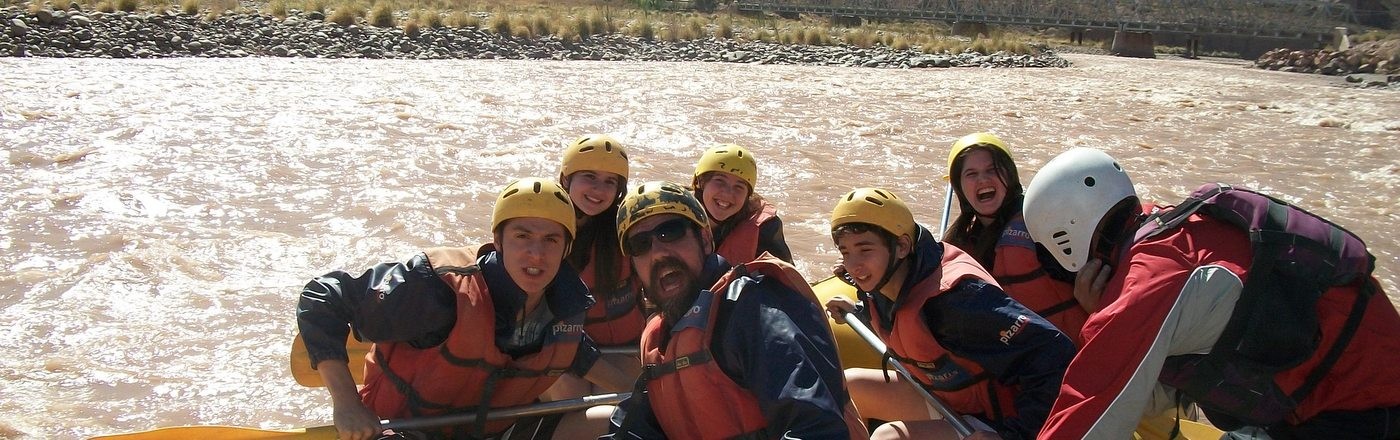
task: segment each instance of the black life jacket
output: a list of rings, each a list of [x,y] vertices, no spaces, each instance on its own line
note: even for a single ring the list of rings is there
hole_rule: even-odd
[[[1343,228],[1284,201],[1248,189],[1221,184],[1205,184],[1174,209],[1154,211],[1134,236],[1134,243],[1175,227],[1196,212],[1247,230],[1253,255],[1235,310],[1209,354],[1168,357],[1159,380],[1195,400],[1215,425],[1230,431],[1246,425],[1266,427],[1280,422],[1311,392],[1332,367],[1358,328],[1370,295],[1379,290],[1372,276],[1376,261],[1360,238]],[[1273,380],[1276,373],[1293,368],[1312,357],[1320,345],[1321,333],[1316,306],[1320,297],[1332,287],[1355,284],[1361,289],[1336,342],[1299,388],[1288,394]]]

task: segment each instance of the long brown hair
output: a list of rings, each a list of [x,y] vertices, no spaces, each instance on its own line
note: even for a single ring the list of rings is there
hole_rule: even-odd
[[[566,259],[572,266],[580,271],[589,264],[591,258],[595,258],[593,269],[594,286],[588,287],[598,301],[604,301],[597,297],[599,293],[610,294],[619,287],[618,264],[628,264],[621,258],[621,253],[617,230],[616,217],[626,186],[626,176],[618,181],[619,190],[609,208],[591,218],[575,206],[575,217],[580,221],[571,251]],[[572,175],[560,177],[567,191],[570,186]]]
[[[989,271],[993,268],[995,254],[995,246],[1003,230],[1011,219],[1021,212],[1024,190],[1019,178],[1017,169],[1011,158],[1001,149],[980,145],[966,148],[953,161],[949,179],[958,201],[960,213],[944,233],[942,241],[957,246],[970,254]],[[977,214],[965,195],[960,180],[960,175],[967,156],[971,151],[987,151],[991,153],[998,177],[1007,189],[1007,194],[990,224],[984,225],[976,219]]]

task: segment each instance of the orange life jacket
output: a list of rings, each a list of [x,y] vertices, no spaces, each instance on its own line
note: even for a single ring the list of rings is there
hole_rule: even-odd
[[[875,313],[871,323],[897,359],[905,365],[919,382],[944,401],[956,412],[964,414],[980,414],[993,420],[1015,416],[1014,397],[1016,389],[990,381],[983,368],[975,362],[955,355],[943,348],[930,331],[921,309],[927,301],[953,288],[963,279],[979,279],[995,286],[995,280],[971,256],[955,246],[947,245],[943,248],[940,269],[908,290],[894,314],[894,323],[889,327]]]
[[[758,198],[751,202],[752,213],[749,218],[741,219],[717,246],[716,252],[733,265],[754,261],[758,256],[758,248],[760,228],[763,223],[777,216],[776,207],[764,199]]]
[[[494,344],[495,321],[493,303],[486,281],[468,250],[464,248],[440,248],[425,251],[438,276],[457,293],[457,321],[443,344],[420,350],[404,342],[376,343],[366,356],[364,388],[360,391],[362,400],[377,416],[392,419],[431,416],[450,412],[475,411],[483,414],[491,408],[509,407],[531,403],[557,380],[558,376],[571,366],[583,334],[583,313],[564,318],[544,333],[545,342],[539,352],[515,358],[500,351]],[[474,425],[469,432],[477,438],[505,431],[514,421],[506,420]]]
[[[646,323],[642,313],[638,290],[631,281],[628,260],[620,257],[615,260],[619,262],[617,277],[619,287],[603,288],[596,285],[595,270],[597,260],[595,247],[594,255],[586,266],[579,271],[580,278],[589,289],[597,303],[587,311],[585,331],[599,346],[635,345]]]
[[[651,317],[641,339],[643,361],[649,371],[646,385],[652,411],[668,437],[681,440],[698,439],[724,439],[781,434],[764,432],[767,422],[753,394],[733,381],[713,359],[710,347],[718,310],[730,283],[751,273],[763,274],[767,279],[775,279],[817,305],[817,296],[791,265],[766,253],[757,260],[737,266],[725,275],[710,289],[701,293],[690,310],[670,329],[662,328],[663,317],[659,315]],[[848,402],[845,406],[845,420],[853,439],[868,438],[865,427]],[[664,349],[660,344],[668,330],[673,335]]]
[[[996,244],[994,262],[991,274],[1008,296],[1045,318],[1063,332],[1078,346],[1082,345],[1081,330],[1089,315],[1073,297],[1074,284],[1051,278],[1037,258],[1035,242],[1030,237],[1020,213],[1008,222]]]

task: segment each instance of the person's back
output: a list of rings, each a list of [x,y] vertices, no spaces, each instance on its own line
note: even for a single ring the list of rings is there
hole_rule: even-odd
[[[1140,415],[1180,403],[1162,382],[1198,380],[1203,371],[1186,372],[1180,362],[1211,353],[1234,316],[1244,288],[1252,276],[1271,276],[1248,273],[1256,256],[1249,236],[1239,225],[1194,213],[1184,223],[1133,243],[1133,236],[1142,218],[1131,183],[1112,159],[1097,151],[1072,150],[1047,164],[1038,177],[1027,194],[1026,213],[1038,212],[1046,224],[1030,224],[1032,234],[1049,248],[1063,250],[1062,264],[1075,270],[1084,267],[1089,256],[1109,259],[1114,272],[1103,293],[1103,309],[1091,316],[1084,330],[1085,343],[1065,376],[1061,394],[1039,438],[1121,437],[1129,433]],[[1220,381],[1202,397],[1210,399],[1235,395],[1254,398],[1277,390],[1285,401],[1316,372],[1324,375],[1283,420],[1265,428],[1275,438],[1391,438],[1400,434],[1400,343],[1393,335],[1400,331],[1400,316],[1377,283],[1371,296],[1361,296],[1360,283],[1376,283],[1368,275],[1354,284],[1328,288],[1314,306],[1320,322],[1318,346],[1305,361],[1267,377],[1255,377],[1244,364],[1225,364],[1235,374]],[[1357,306],[1365,306],[1350,342],[1338,341]],[[1329,368],[1319,369],[1337,344],[1346,344]],[[1061,228],[1072,217],[1085,229]],[[1232,422],[1249,414],[1221,414]],[[1094,182],[1098,188],[1082,188],[1080,182]],[[1089,237],[1084,231],[1100,231]]]

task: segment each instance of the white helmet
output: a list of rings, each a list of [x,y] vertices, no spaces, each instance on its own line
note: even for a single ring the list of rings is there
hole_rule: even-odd
[[[1093,236],[1104,217],[1123,200],[1137,197],[1132,182],[1120,165],[1111,157],[1102,151],[1086,148],[1073,148],[1052,159],[1034,175],[1025,194],[1023,213],[1027,228],[1033,240],[1046,247],[1063,267],[1072,272],[1078,272],[1087,263],[1093,243]]]

